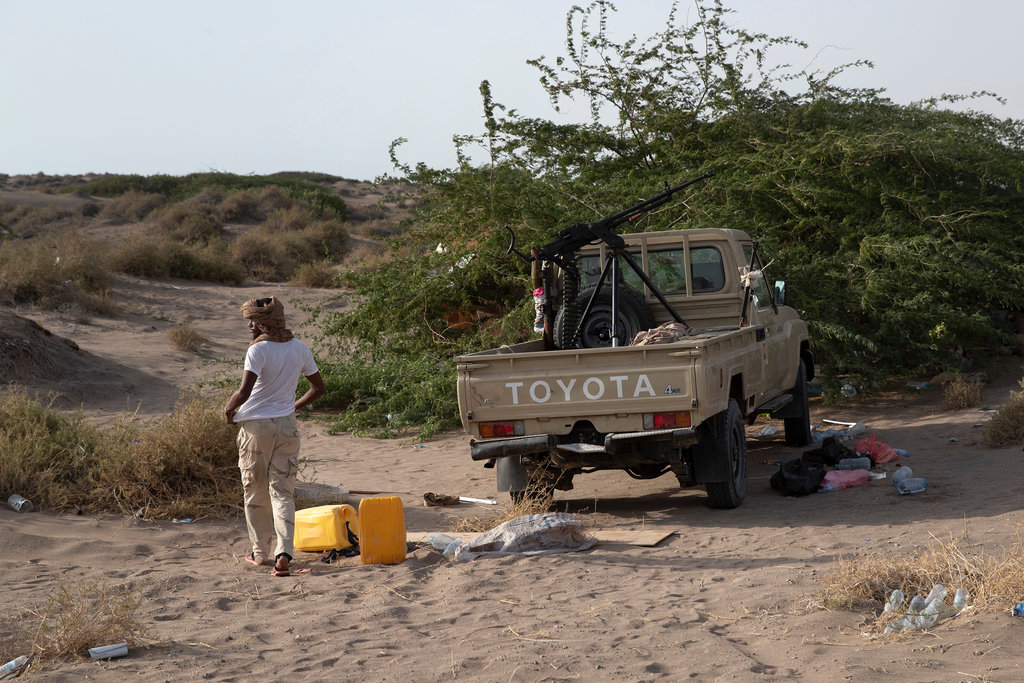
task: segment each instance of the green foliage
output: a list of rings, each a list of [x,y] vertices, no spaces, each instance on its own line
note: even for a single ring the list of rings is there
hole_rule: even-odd
[[[132,192],[161,195],[172,201],[179,201],[193,197],[209,187],[216,187],[226,191],[257,190],[275,186],[281,189],[291,198],[308,203],[319,216],[329,216],[344,220],[347,210],[344,201],[333,192],[304,177],[295,177],[291,174],[281,174],[270,176],[243,176],[227,173],[211,172],[207,173],[195,173],[183,176],[157,175],[148,176],[136,175],[112,175],[84,185],[76,186],[73,191],[86,193],[100,197],[118,197]],[[314,174],[309,177],[319,177]]]
[[[663,30],[646,40],[613,41],[609,25],[614,6],[601,0],[568,12],[565,56],[531,59],[553,104],[579,99],[590,104],[590,122],[565,124],[525,117],[495,101],[489,83],[483,82],[484,132],[456,137],[459,165],[455,170],[403,165],[396,156],[401,139],[391,147],[396,168],[422,189],[426,205],[418,212],[415,227],[391,242],[396,261],[346,278],[357,293],[358,310],[330,317],[327,329],[340,347],[359,350],[352,364],[424,356],[447,358],[495,339],[445,324],[452,310],[522,312],[527,306],[529,279],[526,264],[506,254],[505,224],[516,230],[520,247],[548,242],[559,228],[609,215],[682,180],[714,168],[717,175],[631,227],[632,231],[711,227],[744,229],[761,243],[770,279],[786,279],[789,300],[811,325],[813,349],[826,383],[845,373],[869,380],[948,364],[952,346],[991,344],[999,335],[991,315],[999,309],[1024,310],[1024,233],[1021,229],[1024,132],[1021,122],[941,108],[951,97],[898,106],[873,89],[841,89],[833,81],[844,69],[871,65],[858,61],[826,73],[767,67],[774,49],[806,47],[801,42],[738,29],[719,0],[699,1],[693,24],[683,26],[672,11]],[[496,337],[510,341],[530,333],[527,322]],[[487,164],[473,164],[474,150],[483,150]]]

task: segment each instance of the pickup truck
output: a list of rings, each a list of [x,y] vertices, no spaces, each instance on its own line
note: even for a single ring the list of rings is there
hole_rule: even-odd
[[[671,471],[683,486],[704,485],[711,508],[736,508],[746,496],[746,426],[763,413],[783,420],[786,445],[803,446],[810,442],[807,382],[815,376],[806,323],[784,301],[785,283],[766,284],[756,245],[742,230],[696,229],[622,235],[626,247],[611,251],[606,244],[587,245],[575,256],[580,285],[574,301],[560,301],[554,336],[456,357],[460,416],[470,439],[472,459],[496,468],[498,491],[509,491],[514,501],[528,495],[571,489],[573,476],[599,470],[623,470],[634,478],[655,478]],[[634,335],[682,316],[686,335],[664,343],[630,345]],[[614,296],[610,283],[597,278],[605,262],[622,258],[623,248],[647,277],[619,268]],[[584,309],[585,317],[577,322],[567,312]],[[550,289],[552,299],[571,294]]]

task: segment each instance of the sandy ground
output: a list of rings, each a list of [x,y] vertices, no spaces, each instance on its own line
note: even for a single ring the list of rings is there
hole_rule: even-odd
[[[317,554],[300,553],[293,566],[313,568],[310,574],[279,579],[242,561],[249,548],[243,521],[204,519],[185,524],[43,511],[22,515],[0,505],[0,571],[4,577],[2,630],[26,626],[11,617],[44,606],[47,594],[61,582],[97,579],[142,587],[140,615],[154,639],[118,660],[61,664],[32,675],[35,680],[239,680],[496,681],[639,680],[873,681],[888,676],[914,681],[1024,681],[1024,660],[1018,652],[1024,624],[1006,609],[962,615],[930,632],[875,640],[862,633],[876,613],[821,609],[814,595],[837,558],[868,550],[907,554],[927,543],[968,534],[972,551],[997,554],[1016,542],[1022,515],[1019,489],[1024,473],[1020,448],[986,449],[974,444],[985,415],[976,409],[941,411],[935,389],[919,395],[900,390],[875,400],[828,406],[813,398],[813,423],[825,418],[862,422],[883,441],[912,453],[905,463],[932,483],[926,493],[899,497],[887,479],[831,494],[786,498],[769,488],[776,461],[799,456],[778,437],[758,438],[763,422],[748,428],[749,495],[742,507],[731,511],[709,509],[702,489],[680,489],[672,475],[642,482],[614,472],[576,477],[577,489],[556,494],[556,508],[577,513],[594,532],[656,530],[671,534],[653,548],[606,541],[585,552],[452,563],[425,545],[413,545],[403,564],[363,566],[357,558],[327,566]],[[101,423],[134,409],[144,418],[168,414],[181,387],[234,373],[249,337],[236,308],[247,297],[282,295],[297,324],[301,319],[292,301],[320,302],[329,293],[267,285],[230,288],[187,282],[120,278],[114,291],[124,310],[117,318],[74,319],[27,309],[15,312],[76,343],[87,358],[82,373],[33,388],[63,392],[62,405]],[[313,422],[304,422],[304,476],[357,491],[394,493],[402,498],[409,535],[449,529],[453,517],[487,515],[487,506],[425,507],[425,491],[506,500],[494,490],[493,474],[469,459],[468,438],[459,432],[424,441],[382,441],[327,434]],[[1002,404],[1023,373],[1020,359],[1012,359],[983,391],[984,406]],[[180,322],[194,326],[211,340],[199,355],[170,349],[165,331]],[[296,324],[300,338],[314,333]]]

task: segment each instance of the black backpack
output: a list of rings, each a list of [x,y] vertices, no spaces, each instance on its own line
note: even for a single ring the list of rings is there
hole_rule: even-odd
[[[839,460],[857,457],[857,454],[837,440],[835,436],[830,436],[823,441],[820,447],[804,452],[803,457],[806,461],[826,464],[824,465],[835,466]]]
[[[825,465],[812,459],[798,458],[779,464],[779,471],[772,475],[770,482],[771,486],[788,496],[802,496],[817,492],[825,475]]]

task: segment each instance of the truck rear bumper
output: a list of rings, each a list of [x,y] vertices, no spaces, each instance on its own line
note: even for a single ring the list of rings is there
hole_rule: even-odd
[[[554,449],[579,454],[608,454],[612,455],[628,452],[641,443],[649,441],[668,441],[676,448],[684,448],[695,445],[697,441],[696,432],[690,428],[679,428],[623,433],[612,433],[605,436],[604,445],[584,443],[571,443],[557,444],[554,436],[545,434],[484,441],[480,442],[471,439],[470,443],[472,460],[478,461],[548,452]]]
[[[554,446],[555,440],[553,436],[544,434],[504,439],[498,439],[481,442],[470,439],[471,456],[472,460],[478,461],[547,452]]]

